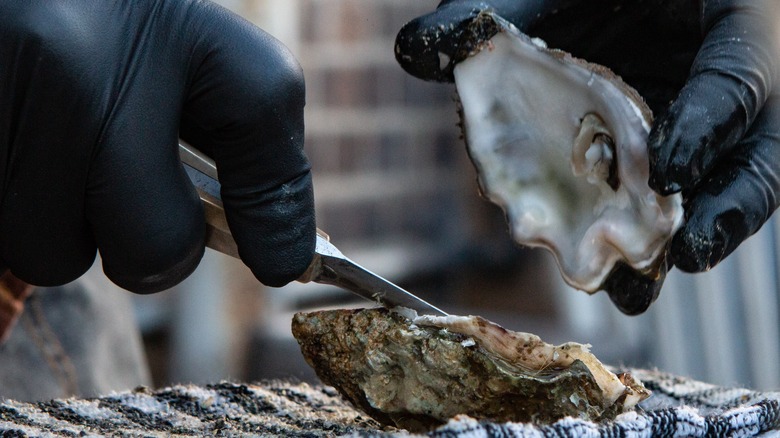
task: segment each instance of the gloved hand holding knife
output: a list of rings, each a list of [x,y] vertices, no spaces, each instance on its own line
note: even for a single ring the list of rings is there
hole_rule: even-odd
[[[778,4],[772,0],[745,1],[733,0],[659,0],[642,2],[566,0],[445,0],[431,13],[411,21],[397,34],[396,57],[404,69],[425,80],[452,81],[452,68],[470,51],[464,31],[481,11],[492,10],[532,36],[542,37],[549,46],[566,50],[579,57],[608,66],[642,94],[657,116],[648,141],[651,166],[650,186],[660,194],[683,193],[687,221],[671,240],[670,260],[682,271],[697,272],[709,269],[731,253],[743,241],[758,230],[780,204],[780,163],[776,152],[780,146],[780,50],[778,46]],[[647,294],[653,287],[641,286]],[[631,307],[631,302],[623,302],[622,306]],[[631,289],[632,278],[625,280]]]
[[[186,0],[94,2],[85,0],[41,2],[11,0],[0,3],[0,203],[0,264],[24,281],[38,285],[62,284],[77,278],[90,267],[99,248],[105,273],[118,285],[136,292],[153,292],[173,286],[193,271],[203,254],[205,229],[201,202],[179,162],[177,141],[180,137],[207,153],[219,164],[225,210],[242,259],[262,283],[279,287],[301,276],[312,260],[315,241],[315,220],[310,167],[303,150],[304,83],[300,67],[284,46],[263,31],[213,3]]]
[[[248,22],[210,2],[167,0],[163,1],[123,1],[100,4],[88,1],[60,2],[7,1],[0,4],[0,135],[2,189],[0,193],[0,267],[27,283],[44,286],[64,284],[81,276],[92,264],[99,249],[105,274],[115,283],[133,292],[150,293],[174,286],[194,270],[203,254],[206,234],[203,207],[179,160],[178,141],[180,137],[216,161],[220,178],[220,206],[229,225],[228,237],[237,244],[237,252],[261,283],[278,287],[300,278],[315,259],[316,230],[310,165],[303,151],[304,81],[298,62],[280,42]],[[13,293],[0,302],[0,336],[19,314],[25,294]]]

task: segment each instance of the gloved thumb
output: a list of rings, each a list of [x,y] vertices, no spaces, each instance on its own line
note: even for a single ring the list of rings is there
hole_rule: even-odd
[[[481,13],[493,13],[507,20],[521,30],[554,9],[560,2],[559,0],[486,0],[482,1],[470,0],[445,0],[433,12],[415,19],[404,25],[397,35],[395,46],[395,55],[398,62],[408,73],[421,79],[442,82],[454,82],[453,71],[455,65],[464,59],[482,42],[491,38],[498,30],[493,20],[478,20]]]

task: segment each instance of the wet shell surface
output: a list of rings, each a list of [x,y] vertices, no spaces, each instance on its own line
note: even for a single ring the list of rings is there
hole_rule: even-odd
[[[683,215],[680,194],[666,197],[657,194],[648,187],[649,166],[646,142],[652,119],[651,112],[639,95],[606,67],[585,62],[559,50],[548,49],[542,41],[528,37],[498,17],[487,16],[480,19],[494,21],[500,30],[455,67],[454,74],[462,111],[462,123],[469,154],[477,169],[483,194],[505,210],[515,240],[521,244],[546,248],[554,254],[564,278],[571,286],[591,293],[601,289],[616,266],[623,265],[655,281],[665,274],[664,258],[668,241],[681,223]]]
[[[509,331],[480,317],[448,317],[418,316],[412,311],[399,313],[382,309],[334,310],[295,314],[291,328],[306,360],[325,384],[333,386],[349,401],[381,423],[415,431],[428,430],[459,414],[486,420],[549,423],[566,416],[594,420],[607,419],[632,408],[649,394],[642,384],[627,374],[616,375],[606,368],[588,350],[589,346],[575,343],[552,346],[534,335]]]

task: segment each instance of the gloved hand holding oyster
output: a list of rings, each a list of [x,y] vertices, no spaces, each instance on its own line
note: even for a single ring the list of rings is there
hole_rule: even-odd
[[[463,106],[465,134],[486,194],[506,208],[517,241],[552,248],[569,283],[583,290],[606,289],[617,306],[626,313],[642,313],[655,298],[663,280],[664,257],[684,271],[695,272],[710,269],[760,228],[780,203],[780,162],[772,157],[779,143],[780,105],[776,91],[780,58],[776,25],[778,3],[771,0],[695,2],[666,0],[640,2],[557,0],[444,0],[435,12],[411,21],[399,32],[395,56],[409,73],[427,80],[456,81]],[[552,70],[513,49],[495,49],[492,37],[511,27],[485,18],[496,13],[530,35],[541,38],[552,48],[568,50],[576,56],[611,68],[640,93],[633,92],[605,68],[579,61],[560,51],[536,48],[558,60],[546,60]],[[528,161],[526,145],[539,141],[538,134],[552,128],[541,124],[555,125],[570,139],[571,158],[560,156],[556,164],[546,144],[539,144]],[[517,195],[532,180],[540,181],[553,173],[548,189]],[[556,198],[568,197],[569,210],[536,208]],[[593,198],[581,195],[588,184],[613,189]],[[646,146],[645,158],[634,159],[640,146],[624,135],[631,130]],[[645,118],[649,135],[638,127],[626,105]],[[499,59],[493,67],[478,66],[477,58],[515,59],[514,65]],[[577,185],[562,184],[559,171],[571,161],[572,170],[563,179]],[[682,194],[686,220],[680,225],[677,202]],[[614,262],[599,249],[611,245],[617,254]],[[623,105],[621,120],[603,114]],[[653,122],[637,93],[659,117]],[[486,96],[490,82],[499,81],[492,99]],[[591,250],[582,253],[593,233],[599,234]],[[642,190],[621,194],[621,187],[628,184]],[[539,233],[539,224],[551,224],[551,234]],[[608,96],[596,89],[617,88],[625,98],[610,91]],[[481,112],[475,111],[473,94],[483,101]],[[500,156],[499,165],[484,161],[491,155]],[[580,81],[581,94],[571,94],[575,82]],[[518,37],[527,42],[515,46],[532,49],[529,38]],[[583,145],[581,133],[596,134]],[[592,101],[587,108],[580,105],[584,96]],[[561,239],[579,243],[568,249]],[[613,217],[622,204],[622,219]],[[589,222],[594,226],[583,233],[582,227]],[[580,274],[589,268],[594,270],[583,278]],[[502,133],[487,132],[497,125]],[[606,278],[595,273],[611,270]],[[544,166],[532,165],[547,157]],[[566,76],[565,70],[581,72]]]
[[[475,38],[493,33],[492,39],[473,44],[472,53],[455,67],[454,74],[462,109],[462,125],[470,156],[477,168],[483,193],[506,211],[515,240],[522,244],[547,248],[554,254],[565,280],[574,287],[593,293],[604,288],[622,311],[633,314],[644,311],[656,297],[666,271],[665,255],[667,242],[682,221],[682,203],[679,195],[665,197],[657,194],[647,185],[648,173],[647,138],[652,120],[651,112],[636,92],[606,68],[574,58],[564,52],[548,49],[543,42],[529,38],[498,16],[484,12],[471,23]]]

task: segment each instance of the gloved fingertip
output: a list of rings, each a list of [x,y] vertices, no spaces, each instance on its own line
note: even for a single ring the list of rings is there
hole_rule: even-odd
[[[155,293],[172,288],[191,275],[197,267],[204,254],[205,246],[201,243],[185,255],[166,261],[167,263],[156,263],[157,268],[153,267],[142,270],[135,270],[131,273],[127,271],[127,266],[114,266],[103,259],[103,270],[107,277],[115,284],[129,291],[140,294],[148,294]]]
[[[477,46],[491,38],[500,30],[494,15],[487,11],[491,8],[483,3],[464,2],[444,4],[431,13],[415,19],[403,26],[397,36],[395,46],[395,56],[400,65],[410,74],[424,80],[443,82],[454,82],[453,72],[456,64],[464,59],[475,50]]]
[[[647,150],[649,165],[649,176],[648,185],[656,192],[660,194],[667,189],[668,179],[665,171],[667,166],[667,157],[665,153],[666,138],[665,125],[663,118],[657,119],[650,132],[647,141]]]
[[[657,298],[664,281],[666,269],[664,264],[657,278],[651,278],[640,273],[626,264],[619,263],[609,275],[602,286],[615,306],[624,314],[632,316],[644,313]]]
[[[262,193],[252,192],[253,196],[248,196],[243,192],[223,189],[223,201],[226,207],[227,219],[236,242],[241,259],[262,284],[272,287],[281,287],[300,278],[309,267],[314,257],[316,247],[317,233],[312,174],[310,170],[306,169],[288,181]]]
[[[651,189],[665,197],[679,192],[685,187],[685,180],[689,167],[680,162],[674,151],[680,144],[679,136],[675,134],[674,118],[668,113],[658,118],[650,133],[647,144],[650,169],[650,174],[648,183]]]
[[[402,27],[396,38],[394,49],[397,62],[406,72],[420,79],[441,82],[454,82],[453,67],[448,55],[438,50],[437,46],[443,30],[436,27],[432,28],[426,25],[429,17],[425,16],[411,21]]]
[[[286,285],[301,278],[313,262],[316,245],[316,230],[313,219],[309,224],[303,223],[298,229],[289,231],[297,235],[291,245],[287,245],[281,251],[268,254],[242,254],[242,259],[247,262],[256,278],[266,286],[278,288]]]
[[[682,271],[689,273],[697,273],[709,270],[718,264],[726,255],[726,240],[721,232],[692,231],[685,227],[676,233],[672,240],[670,252],[670,257],[673,264]]]

